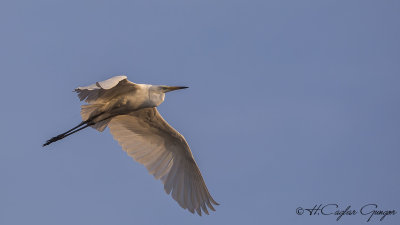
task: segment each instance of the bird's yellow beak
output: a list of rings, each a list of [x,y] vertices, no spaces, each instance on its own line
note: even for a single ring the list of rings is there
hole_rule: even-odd
[[[189,87],[181,86],[167,86],[166,88],[165,86],[164,92],[168,92],[181,89],[185,89]]]

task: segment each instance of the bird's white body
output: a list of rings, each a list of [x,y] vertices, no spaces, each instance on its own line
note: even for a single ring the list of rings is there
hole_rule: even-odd
[[[164,86],[145,84],[138,84],[128,81],[125,76],[117,76],[107,80],[85,87],[78,87],[76,90],[79,94],[80,99],[85,98],[89,105],[83,105],[81,112],[82,118],[84,121],[96,116],[93,120],[96,124],[91,127],[93,127],[100,131],[104,130],[110,120],[109,118],[119,115],[123,115],[145,108],[150,108],[159,106],[165,100],[165,93],[159,90]],[[116,85],[120,85],[117,89],[113,89]],[[99,98],[99,95],[104,96]]]
[[[210,195],[189,147],[184,137],[166,122],[156,109],[164,100],[166,92],[187,87],[171,87],[160,85],[136,84],[128,81],[126,76],[118,76],[84,87],[79,87],[75,89],[81,101],[85,101],[89,104],[81,106],[81,114],[83,122],[74,128],[47,141],[44,146],[59,140],[84,128],[90,126],[102,132],[108,125],[111,133],[128,155],[144,165],[153,176],[163,182],[165,191],[169,194],[184,208],[193,213],[196,211],[200,216],[202,211],[208,214],[208,209],[215,210],[212,204],[218,205]]]

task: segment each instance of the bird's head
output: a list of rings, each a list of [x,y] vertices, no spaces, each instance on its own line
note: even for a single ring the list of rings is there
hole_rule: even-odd
[[[181,89],[185,89],[189,87],[181,86],[172,86],[158,85],[154,85],[150,87],[149,92],[150,101],[156,105],[157,106],[161,104],[163,102],[165,97],[165,93],[172,91],[178,90]]]

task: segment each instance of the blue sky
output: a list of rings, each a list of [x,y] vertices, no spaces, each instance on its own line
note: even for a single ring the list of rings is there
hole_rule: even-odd
[[[363,224],[368,219],[363,215],[345,216],[338,223],[335,216],[300,216],[295,213],[298,207],[311,208],[317,204],[337,203],[343,210],[350,204],[355,210],[369,203],[378,204],[381,210],[400,209],[399,183],[400,115],[399,97],[400,93],[400,1],[362,1],[287,1],[12,1],[0,1],[0,59],[2,117],[0,163],[0,224],[97,224]],[[159,110],[166,120],[186,137],[213,197],[221,204],[212,215],[199,217],[184,210],[169,196],[164,193],[161,183],[150,176],[144,167],[127,156],[107,130],[102,133],[88,129],[46,148],[41,147],[45,140],[80,123],[80,103],[72,89],[88,84],[125,73],[132,82],[190,86],[186,90],[169,93]],[[370,224],[399,224],[400,217],[398,213],[379,222],[375,216]]]

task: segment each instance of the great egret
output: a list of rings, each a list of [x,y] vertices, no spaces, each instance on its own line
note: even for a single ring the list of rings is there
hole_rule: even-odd
[[[212,204],[218,205],[209,192],[185,138],[165,121],[156,109],[164,100],[166,92],[187,88],[178,86],[174,87],[159,85],[138,84],[128,81],[126,76],[116,76],[107,80],[84,87],[79,87],[75,89],[81,101],[85,100],[89,104],[81,106],[81,116],[83,121],[77,126],[65,132],[48,140],[43,146],[48,145],[90,126],[101,132],[108,126],[112,135],[127,153],[137,161],[145,166],[152,175],[163,182],[166,193],[172,195],[182,208],[187,209],[192,213],[196,212],[201,216],[203,210],[208,215],[208,208],[215,211]]]

